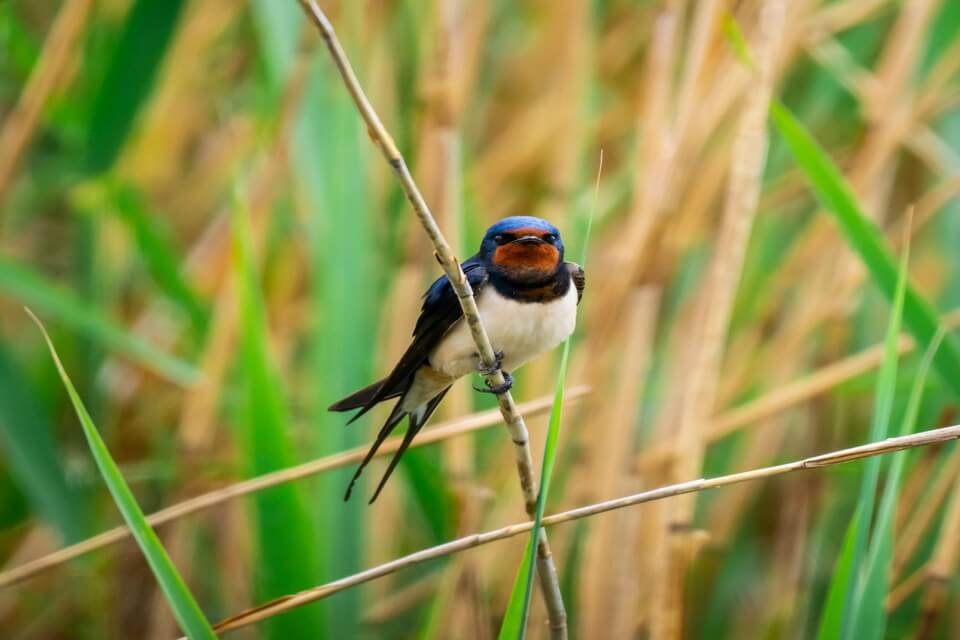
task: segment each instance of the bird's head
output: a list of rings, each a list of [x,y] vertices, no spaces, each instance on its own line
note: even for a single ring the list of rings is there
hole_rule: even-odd
[[[488,229],[480,248],[480,255],[489,269],[515,281],[538,281],[555,274],[564,257],[564,248],[558,229],[548,222],[540,218],[525,216],[503,218]]]

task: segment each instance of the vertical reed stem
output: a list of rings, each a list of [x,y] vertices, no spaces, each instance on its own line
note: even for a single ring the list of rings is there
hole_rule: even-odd
[[[491,368],[495,361],[494,351],[481,321],[471,287],[413,178],[401,154],[364,93],[329,20],[314,0],[299,0],[308,17],[318,29],[350,95],[368,128],[368,134],[379,148],[395,173],[408,200],[434,246],[437,258],[447,275],[458,297],[482,363]],[[527,514],[533,516],[536,508],[537,490],[526,426],[509,392],[497,396],[501,412],[515,446],[516,461]],[[567,632],[566,616],[554,562],[545,532],[541,531],[537,556],[538,572],[547,610],[552,638],[566,638]],[[485,377],[490,385],[502,385],[505,381],[501,371],[497,370]]]

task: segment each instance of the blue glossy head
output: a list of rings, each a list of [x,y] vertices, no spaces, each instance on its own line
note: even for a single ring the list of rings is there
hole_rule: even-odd
[[[516,277],[533,278],[555,272],[559,265],[563,261],[564,247],[557,228],[545,220],[528,216],[515,216],[502,219],[489,228],[481,245],[479,254],[491,268]]]

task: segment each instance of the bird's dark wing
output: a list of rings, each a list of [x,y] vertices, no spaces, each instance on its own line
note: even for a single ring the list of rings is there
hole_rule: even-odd
[[[566,262],[565,265],[572,278],[577,291],[578,303],[581,301],[585,287],[585,272],[581,266],[572,262]]]
[[[355,420],[381,401],[395,397],[406,391],[414,374],[426,361],[429,355],[448,331],[463,316],[459,300],[446,275],[436,280],[429,288],[424,296],[424,301],[413,334],[413,341],[392,371],[366,400],[361,409],[351,420]],[[475,255],[461,265],[475,294],[479,294],[488,279],[487,270]]]
[[[410,347],[411,351],[418,341],[422,340],[429,344],[428,351],[434,347],[439,340],[454,323],[462,317],[462,310],[458,297],[446,275],[439,277],[425,292],[421,313],[413,330],[414,342]],[[478,295],[489,278],[486,269],[480,260],[475,255],[461,265],[475,296]]]

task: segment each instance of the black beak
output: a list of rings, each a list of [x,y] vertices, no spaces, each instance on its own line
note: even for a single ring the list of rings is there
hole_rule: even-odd
[[[514,243],[525,244],[543,244],[546,242],[541,238],[534,235],[528,235],[518,238],[512,242]]]

